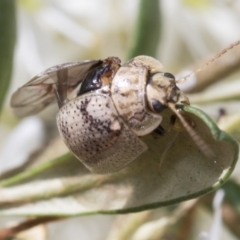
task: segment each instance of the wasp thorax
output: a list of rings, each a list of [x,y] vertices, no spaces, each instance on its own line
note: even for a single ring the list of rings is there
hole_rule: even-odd
[[[168,105],[169,103],[182,104],[188,104],[189,102],[187,98],[180,90],[176,85],[175,79],[173,75],[169,73],[159,72],[153,72],[149,77],[148,83],[146,89],[147,99],[148,105],[153,112],[159,113],[165,109]]]

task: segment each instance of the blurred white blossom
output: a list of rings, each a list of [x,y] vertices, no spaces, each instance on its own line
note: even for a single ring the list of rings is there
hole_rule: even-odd
[[[240,30],[239,26],[240,18],[240,5],[238,0],[229,1],[227,0],[216,1],[212,0],[183,0],[169,1],[165,0],[161,2],[163,18],[163,27],[161,47],[159,50],[159,57],[165,66],[182,67],[190,62],[207,58],[235,41],[240,39]]]
[[[213,200],[213,210],[214,208],[213,222],[210,230],[209,233],[205,232],[202,232],[200,235],[200,239],[203,240],[223,240],[223,238],[221,238],[222,226],[222,203],[225,195],[223,190],[221,189],[217,191]]]
[[[4,172],[12,169],[13,168],[19,167],[24,164],[31,154],[38,150],[43,146],[45,134],[44,127],[42,121],[38,118],[33,116],[26,118],[19,123],[13,130],[5,140],[0,151],[0,164],[1,162],[0,174],[4,173]]]

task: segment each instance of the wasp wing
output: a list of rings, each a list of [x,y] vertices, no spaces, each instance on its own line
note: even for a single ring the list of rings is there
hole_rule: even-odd
[[[102,60],[88,60],[84,61],[65,63],[49,68],[43,72],[39,74],[27,83],[21,87],[12,95],[11,102],[11,107],[13,108],[14,114],[18,117],[24,117],[29,115],[36,114],[48,105],[55,101],[56,98],[54,89],[57,85],[62,87],[57,87],[58,95],[62,96],[61,101],[65,100],[62,98],[66,98],[67,94],[77,87],[87,73],[94,68],[102,64]],[[64,79],[64,83],[60,77],[63,71],[65,71],[65,76],[68,77]]]

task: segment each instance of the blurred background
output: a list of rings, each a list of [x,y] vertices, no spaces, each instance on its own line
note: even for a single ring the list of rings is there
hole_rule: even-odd
[[[166,0],[152,1],[158,8],[158,15],[149,7],[146,21],[150,20],[151,26],[146,28],[139,24],[143,12],[144,0],[123,0],[119,1],[105,0],[64,0],[60,1],[54,0],[3,0],[0,4],[0,20],[5,21],[1,26],[0,44],[7,44],[6,48],[0,50],[0,69],[3,69],[0,82],[1,86],[0,147],[0,175],[4,178],[20,171],[32,164],[35,155],[41,149],[50,147],[49,143],[58,136],[55,120],[58,106],[52,106],[35,116],[20,120],[14,117],[9,105],[11,95],[16,89],[47,68],[60,63],[90,59],[103,59],[109,56],[117,56],[124,62],[130,58],[142,54],[147,54],[157,58],[163,64],[165,72],[170,72],[179,78],[191,72],[223,49],[240,39],[240,0]],[[79,239],[91,239],[95,240],[106,239],[132,239],[136,240],[145,239],[152,239],[181,240],[188,239],[231,240],[240,239],[240,165],[235,170],[230,181],[219,192],[206,195],[201,200],[185,202],[173,211],[172,207],[121,216],[108,216],[104,215],[77,217],[41,225],[35,228],[30,235],[30,231],[16,237],[16,239],[46,239],[50,240]],[[240,47],[237,46],[200,73],[187,79],[184,84],[178,84],[188,95],[193,105],[199,107],[210,115],[216,121],[221,128],[230,133],[240,141]],[[24,218],[19,218],[0,217],[1,228],[8,227]],[[10,58],[4,58],[7,53]],[[47,159],[51,159],[51,152]],[[13,39],[16,32],[16,40]],[[50,151],[54,152],[53,147]]]

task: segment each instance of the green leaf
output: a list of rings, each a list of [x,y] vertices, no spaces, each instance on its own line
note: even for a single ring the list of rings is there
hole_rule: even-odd
[[[176,132],[172,130],[168,132],[162,137],[155,138],[151,134],[141,138],[150,148],[127,167],[117,173],[106,175],[98,175],[90,173],[81,163],[69,155],[53,160],[27,172],[10,179],[0,182],[1,186],[6,185],[0,189],[0,215],[23,215],[40,216],[51,215],[64,216],[83,215],[99,213],[109,214],[134,212],[178,203],[182,201],[200,196],[218,188],[227,180],[234,168],[238,157],[238,144],[230,135],[218,129],[215,123],[202,111],[190,106],[183,106],[184,117],[195,122],[195,130],[211,148],[215,155],[213,159],[207,158],[196,146],[186,131]],[[165,109],[163,117],[163,128],[168,129],[172,112]],[[170,149],[168,150],[160,168],[159,164],[162,154],[172,141]],[[7,187],[8,183],[13,186]]]
[[[150,0],[152,1],[141,0],[140,2],[139,11],[133,44],[132,47],[129,52],[127,59],[130,59],[139,55],[145,55],[149,56],[156,57],[157,48],[159,43],[161,27],[160,20],[160,11],[159,0]]]
[[[223,187],[224,190],[226,195],[226,198],[231,204],[235,209],[238,214],[240,214],[240,185],[237,183],[233,181],[228,181]]]
[[[14,50],[15,38],[15,1],[13,0],[1,0],[0,3],[0,113],[2,107],[5,96],[7,92],[10,81],[12,68],[13,54]]]

